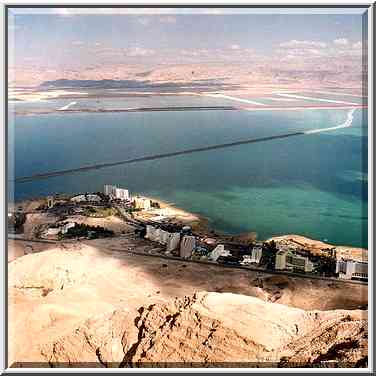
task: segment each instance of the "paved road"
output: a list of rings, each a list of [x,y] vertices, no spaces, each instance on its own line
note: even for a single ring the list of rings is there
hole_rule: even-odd
[[[184,150],[161,154],[150,155],[142,157],[107,163],[101,163],[79,167],[66,170],[53,171],[49,172],[16,178],[14,179],[15,183],[22,183],[29,182],[34,180],[51,178],[55,176],[58,176],[93,170],[98,170],[102,168],[118,166],[132,163],[148,161],[165,158],[174,157],[181,155],[189,154],[212,150],[228,148],[235,146],[280,139],[289,137],[305,135],[305,132],[294,132],[292,133],[287,133],[274,136],[255,138],[239,141],[231,142],[224,144],[214,145],[191,149]]]
[[[61,243],[60,241],[49,240],[41,239],[34,239],[26,238],[15,236],[12,235],[14,234],[8,234],[8,240],[13,240],[18,241],[29,242],[44,243],[48,243],[52,244]]]
[[[285,275],[290,277],[323,280],[334,282],[354,284],[368,285],[368,282],[359,281],[353,280],[346,280],[334,278],[317,276],[308,274],[296,273],[280,271],[261,270],[257,268],[253,268],[249,266],[237,265],[229,265],[206,261],[186,259],[183,259],[179,257],[170,256],[159,254],[150,254],[132,251],[125,249],[118,248],[112,247],[107,248],[112,251],[120,252],[140,256],[152,257],[157,258],[177,261],[203,264],[215,266],[225,268],[229,268],[242,269],[256,272],[264,274],[270,274]],[[59,243],[62,244],[65,242],[58,241],[38,239],[16,238],[12,238],[9,234],[7,239],[18,241],[41,243],[46,243],[55,244]],[[72,240],[65,243],[74,243],[76,240]]]
[[[158,154],[108,163],[96,164],[84,166],[72,169],[60,170],[20,177],[14,179],[15,183],[22,183],[40,179],[44,179],[64,175],[99,169],[140,162],[160,159],[183,155],[206,151],[214,150],[232,147],[240,145],[262,142],[291,137],[306,135],[310,135],[315,133],[331,131],[351,126],[355,109],[351,109],[348,113],[346,121],[342,124],[335,126],[326,128],[294,132],[272,136],[248,139],[227,143],[208,146],[197,148],[189,149],[167,153]]]
[[[351,280],[344,280],[335,278],[316,276],[307,274],[295,273],[280,271],[261,270],[257,268],[253,268],[249,266],[237,265],[229,265],[221,264],[214,262],[187,259],[183,259],[179,257],[155,254],[148,254],[139,252],[131,251],[123,249],[110,247],[109,250],[119,252],[140,256],[152,257],[183,262],[195,263],[227,268],[243,269],[244,270],[252,271],[264,274],[270,274],[285,275],[290,277],[323,280],[334,282],[365,285],[369,285],[367,282]]]

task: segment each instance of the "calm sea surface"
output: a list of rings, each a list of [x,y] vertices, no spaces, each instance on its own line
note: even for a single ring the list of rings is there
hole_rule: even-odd
[[[322,133],[252,144],[152,161],[97,170],[14,185],[10,182],[9,199],[13,201],[54,193],[92,192],[102,190],[104,184],[116,184],[137,192],[171,202],[183,208],[206,216],[215,230],[232,234],[255,231],[260,239],[279,234],[295,233],[337,244],[367,247],[367,141],[367,127],[366,118],[358,108],[351,128]],[[82,165],[101,163],[234,141],[248,138],[269,136],[296,131],[329,127],[344,123],[348,110],[315,110],[285,111],[206,111],[115,113],[85,113],[11,116],[8,128],[9,179],[49,171],[78,167]],[[66,105],[70,100],[60,100],[50,106]],[[173,104],[180,103],[180,97]]]

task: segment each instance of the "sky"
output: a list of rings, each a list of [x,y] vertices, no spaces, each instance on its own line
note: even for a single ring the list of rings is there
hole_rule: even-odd
[[[10,65],[25,66],[41,65],[61,69],[69,67],[77,69],[99,64],[138,64],[149,65],[222,62],[245,63],[276,63],[296,61],[303,61],[323,63],[332,59],[358,59],[362,52],[362,9],[311,10],[306,9],[290,14],[292,10],[263,10],[251,9],[246,10],[206,9],[94,9],[42,8],[26,9],[14,8],[9,10],[8,27]]]

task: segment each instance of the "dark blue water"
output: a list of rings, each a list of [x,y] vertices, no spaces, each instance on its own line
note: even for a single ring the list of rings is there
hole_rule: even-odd
[[[336,131],[248,145],[116,167],[19,184],[10,189],[10,200],[19,200],[54,193],[67,193],[102,190],[103,184],[112,183],[127,187],[133,192],[138,192],[172,202],[183,208],[207,216],[212,226],[217,230],[233,234],[254,230],[260,238],[289,233],[296,233],[318,239],[326,239],[331,243],[367,247],[367,125],[358,109],[351,128]],[[88,164],[108,162],[159,153],[181,150],[243,139],[332,126],[343,123],[347,114],[347,110],[306,110],[302,111],[204,111],[172,112],[51,114],[47,115],[17,116],[11,119],[9,126],[9,174],[18,177],[49,171],[76,167]]]

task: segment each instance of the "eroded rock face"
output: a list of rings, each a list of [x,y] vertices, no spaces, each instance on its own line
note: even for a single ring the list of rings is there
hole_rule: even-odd
[[[137,340],[138,332],[137,328],[133,323],[135,313],[131,314],[126,310],[114,312],[97,318],[88,320],[71,334],[60,338],[56,341],[49,343],[40,345],[40,352],[50,366],[62,366],[80,364],[80,366],[93,367],[91,366],[117,367],[121,366],[128,351]]]
[[[349,361],[360,366],[366,365],[367,347],[367,310],[331,310],[341,308],[363,307],[367,303],[366,287],[355,285],[331,284],[282,276],[256,275],[258,273],[227,269],[225,273],[218,267],[143,257],[136,258],[108,250],[101,250],[97,243],[96,247],[78,243],[60,245],[55,249],[23,256],[9,263],[8,274],[8,313],[9,363],[22,362],[24,366],[62,366],[105,367],[146,366],[246,366],[257,365],[282,366],[286,364],[332,360]]]
[[[201,292],[191,297],[187,297],[165,304],[158,304],[142,307],[136,312],[121,310],[87,321],[72,333],[57,340],[40,346],[40,352],[50,366],[69,365],[73,367],[77,361],[83,366],[121,367],[168,366],[208,366],[255,366],[256,363],[271,366],[289,366],[289,364],[313,364],[323,361],[347,362],[346,366],[365,366],[367,362],[367,319],[365,311],[306,311],[273,303],[268,303],[256,298],[228,293],[213,293]]]

